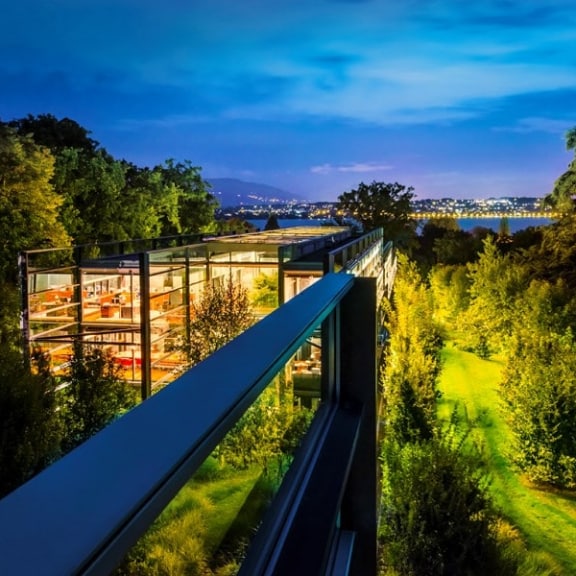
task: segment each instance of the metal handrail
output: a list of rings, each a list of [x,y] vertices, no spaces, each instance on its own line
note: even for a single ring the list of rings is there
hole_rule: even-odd
[[[106,574],[112,570],[191,476],[315,328],[335,312],[356,281],[351,275],[330,274],[281,307],[207,359],[181,376],[169,386],[137,407],[24,485],[0,501],[0,557],[3,574],[36,575]]]

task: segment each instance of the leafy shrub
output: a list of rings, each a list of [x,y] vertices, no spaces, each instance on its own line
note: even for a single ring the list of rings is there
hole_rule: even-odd
[[[386,573],[411,576],[513,574],[514,562],[501,555],[497,542],[495,527],[496,516],[487,493],[488,482],[482,468],[479,453],[465,447],[465,439],[459,439],[451,432],[442,437],[436,434],[430,439],[401,445],[393,440],[385,441],[382,453],[383,472],[382,495],[382,509],[380,541]]]

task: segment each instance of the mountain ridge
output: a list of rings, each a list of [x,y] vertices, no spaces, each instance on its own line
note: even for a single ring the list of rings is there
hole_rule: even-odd
[[[302,195],[296,194],[280,188],[273,186],[256,182],[250,182],[234,178],[206,178],[206,180],[211,186],[210,191],[220,203],[221,207],[237,206],[244,205],[256,205],[265,203],[272,204],[287,204],[293,202],[299,202],[307,200]]]

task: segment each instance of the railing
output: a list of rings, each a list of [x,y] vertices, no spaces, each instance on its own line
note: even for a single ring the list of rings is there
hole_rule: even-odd
[[[254,576],[262,574],[287,575],[354,574],[372,576],[376,574],[377,488],[376,409],[376,281],[342,274],[329,274],[322,279],[110,426],[0,501],[0,573],[27,576],[99,575],[111,573],[129,550],[255,400],[269,382],[320,324],[322,328],[322,403],[241,566],[240,574]]]

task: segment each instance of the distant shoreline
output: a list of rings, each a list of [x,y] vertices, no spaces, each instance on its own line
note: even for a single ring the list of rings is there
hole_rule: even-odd
[[[489,228],[498,233],[502,217],[498,217],[485,215],[471,217],[449,216],[456,219],[461,229],[465,231],[470,231],[477,227]],[[508,220],[509,229],[511,233],[531,227],[535,227],[548,225],[552,223],[554,218],[548,215],[544,217],[532,216],[504,215]],[[288,228],[296,226],[319,226],[327,224],[327,219],[311,219],[279,218],[278,222],[281,228]],[[252,224],[260,230],[263,230],[268,218],[260,219],[246,219],[246,221]],[[414,218],[420,221],[419,226],[423,225],[422,221],[430,218]],[[438,215],[447,217],[447,215]]]
[[[480,212],[458,213],[425,212],[413,213],[412,212],[411,217],[418,220],[423,219],[453,218],[459,220],[472,218],[476,219],[491,218],[526,219],[538,219],[542,218],[549,219],[555,219],[561,217],[560,214],[549,212],[532,212],[527,211],[525,212]]]

